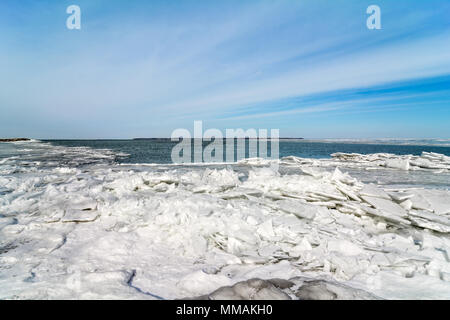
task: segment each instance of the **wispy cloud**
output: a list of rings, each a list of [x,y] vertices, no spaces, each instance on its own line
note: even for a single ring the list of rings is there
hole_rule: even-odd
[[[0,86],[0,110],[5,116],[0,122],[0,134],[9,134],[12,122],[18,127],[25,113],[30,117],[24,130],[35,137],[74,137],[87,135],[98,137],[168,136],[173,128],[191,125],[192,119],[210,119],[211,123],[228,121],[231,127],[237,120],[249,127],[261,124],[256,119],[276,117],[280,126],[287,126],[292,115],[322,114],[332,116],[331,112],[372,103],[379,105],[375,94],[344,101],[339,97],[343,91],[358,88],[368,88],[413,80],[418,81],[450,74],[450,24],[446,13],[450,7],[446,1],[421,2],[417,1],[378,1],[382,11],[382,30],[368,30],[365,25],[367,1],[223,1],[205,2],[201,1],[151,2],[132,1],[128,4],[103,1],[79,0],[83,14],[82,31],[65,30],[65,2],[45,2],[40,3],[3,1],[0,7],[0,34],[5,40],[0,49]],[[292,100],[314,95],[325,95],[308,105],[287,107]],[[441,135],[450,134],[442,126]],[[342,130],[340,126],[335,126],[335,132]],[[32,12],[44,12],[33,17]]]

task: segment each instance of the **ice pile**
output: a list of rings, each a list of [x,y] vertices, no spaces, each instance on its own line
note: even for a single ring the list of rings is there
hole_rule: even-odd
[[[450,157],[441,154],[430,152],[422,152],[421,156],[406,155],[402,156],[385,153],[378,153],[365,155],[354,153],[335,153],[331,156],[336,160],[343,162],[349,162],[363,166],[365,165],[371,167],[382,167],[406,170],[433,170],[443,172],[450,170]]]
[[[267,160],[246,160],[234,165],[217,166],[117,165],[110,162],[113,155],[106,153],[104,162],[97,161],[101,152],[42,146],[36,143],[26,146],[31,150],[25,154],[42,154],[34,148],[45,148],[48,156],[40,159],[47,165],[24,165],[23,159],[14,154],[0,162],[0,298],[100,299],[104,298],[167,299],[207,295],[219,289],[214,295],[244,297],[242,290],[255,285],[267,288],[261,298],[280,293],[262,280],[276,279],[291,280],[297,287],[281,288],[290,298],[333,297],[366,297],[367,292],[381,298],[429,298],[448,299],[450,295],[450,192],[446,190],[408,188],[404,189],[364,183],[330,164],[346,162],[365,163],[366,158],[348,157],[344,160],[314,160],[289,157],[281,159],[279,170],[274,170]],[[448,166],[448,157],[433,154],[428,158],[437,166]],[[63,165],[47,164],[56,160],[59,153],[65,154]],[[258,278],[261,282],[246,282],[236,294],[236,284]],[[301,277],[320,282],[307,283]],[[36,160],[29,155],[28,163]],[[411,156],[409,162],[418,160]]]

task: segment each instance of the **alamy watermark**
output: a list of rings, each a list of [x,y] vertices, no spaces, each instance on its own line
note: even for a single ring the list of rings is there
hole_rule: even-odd
[[[66,27],[70,30],[75,30],[73,29],[80,30],[81,28],[81,8],[77,5],[71,5],[67,7],[66,12],[66,13],[71,15],[66,19]]]
[[[381,29],[381,10],[379,6],[375,5],[371,5],[367,8],[366,13],[371,15],[367,18],[366,25],[369,30],[377,29],[377,30]]]
[[[270,136],[268,129],[248,129],[244,131],[243,129],[226,129],[224,135],[221,130],[213,128],[207,130],[203,132],[203,121],[194,121],[194,129],[193,136],[189,130],[182,128],[177,129],[172,132],[171,141],[178,141],[179,143],[173,147],[171,154],[172,163],[192,163],[235,162],[247,158],[261,158],[275,160],[279,160],[279,129],[270,129]]]
[[[81,8],[77,5],[73,4],[68,6],[65,12],[70,15],[66,21],[66,27],[70,30],[81,30]],[[369,5],[366,10],[366,14],[370,15],[366,21],[366,27],[370,30],[378,29],[377,30],[381,29],[381,8],[377,5]]]

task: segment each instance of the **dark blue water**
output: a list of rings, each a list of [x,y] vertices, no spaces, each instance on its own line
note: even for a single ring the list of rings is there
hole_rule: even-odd
[[[389,153],[401,155],[410,154],[415,155],[419,155],[424,151],[444,154],[450,157],[450,146],[404,145],[385,144],[367,143],[347,143],[293,140],[281,140],[279,143],[279,151],[280,157],[289,156],[295,156],[307,158],[329,158],[332,153],[338,152],[367,154],[374,153]],[[172,148],[179,142],[173,142],[168,139],[153,139],[151,140],[46,140],[52,144],[70,147],[88,147],[100,149],[109,149],[115,152],[129,154],[129,156],[117,158],[117,161],[121,163],[172,163],[171,156]],[[268,150],[270,155],[270,142],[268,142]],[[204,147],[210,143],[204,142]],[[224,146],[227,142],[223,141]]]

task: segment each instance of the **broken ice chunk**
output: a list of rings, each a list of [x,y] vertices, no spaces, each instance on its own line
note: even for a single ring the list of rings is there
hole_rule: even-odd
[[[354,185],[357,181],[357,180],[346,173],[345,174],[343,173],[336,167],[336,168],[331,178],[331,180],[336,182],[339,183],[343,183],[349,185]]]
[[[302,203],[289,200],[279,200],[281,201],[277,201],[278,206],[280,210],[293,214],[300,218],[310,219],[314,219],[314,218],[316,214],[317,210],[314,206],[305,204]]]
[[[411,210],[412,206],[412,204],[411,200],[408,199],[398,204],[400,205],[400,206],[406,210]]]
[[[353,256],[361,254],[365,251],[360,247],[352,242],[351,242],[347,240],[331,240],[333,241],[329,241],[327,247],[329,251],[335,251],[340,253],[346,256]]]
[[[384,199],[389,200],[391,200],[391,197],[383,190],[379,188],[372,184],[366,184],[360,192],[360,195],[363,196],[375,197]]]
[[[418,226],[422,228],[428,229],[443,233],[450,233],[450,227],[448,226],[433,222],[429,220],[420,218],[421,217],[412,217],[412,216],[408,218],[412,221],[412,224]]]
[[[64,222],[90,222],[96,220],[98,216],[99,215],[97,211],[89,211],[74,209],[68,209],[65,214],[61,221]]]
[[[409,213],[409,218],[413,223],[413,224],[418,226],[436,231],[445,233],[450,232],[450,219],[446,218],[447,217],[437,215],[426,211],[411,210]]]
[[[395,216],[400,217],[407,217],[407,214],[406,210],[394,202],[381,198],[365,196],[362,196],[363,201],[364,200],[375,208],[378,209],[386,214]]]
[[[264,239],[271,240],[275,237],[275,235],[272,224],[272,220],[270,219],[265,222],[259,225],[258,229],[257,230],[258,234]]]
[[[440,215],[444,215],[450,213],[450,198],[447,191],[439,190],[421,190],[421,194],[431,206],[435,213]]]
[[[241,198],[246,198],[247,195],[256,197],[260,197],[263,195],[263,191],[255,189],[245,188],[237,188],[227,193],[223,193],[221,196],[222,199],[227,200]]]
[[[413,195],[415,194],[407,193],[389,193],[389,195],[394,201],[399,202],[399,203],[409,199],[415,196]]]
[[[75,202],[70,203],[70,209],[75,209],[88,211],[86,210],[95,210],[97,207],[97,203],[95,200],[89,199],[85,199],[87,200],[83,200]]]
[[[424,210],[433,211],[431,206],[429,202],[421,195],[419,191],[415,190],[411,190],[414,195],[415,196],[409,199],[412,203],[412,208],[415,209],[420,210]]]
[[[328,193],[320,192],[317,191],[313,192],[307,192],[308,195],[314,196],[318,196],[322,197],[327,200],[333,200],[346,201],[347,199],[347,198],[340,195]]]
[[[300,243],[300,244],[294,247],[289,251],[289,255],[296,258],[300,257],[303,252],[312,250],[312,247],[308,240],[304,237]]]
[[[267,257],[273,257],[275,253],[276,252],[280,250],[279,246],[273,245],[269,245],[259,248],[258,252],[260,256]]]
[[[385,162],[385,166],[389,168],[393,168],[403,170],[409,170],[410,166],[409,161],[409,159],[387,159]]]
[[[409,225],[412,223],[411,222],[400,217],[394,215],[390,215],[386,213],[381,212],[380,210],[362,206],[361,209],[365,211],[367,214],[382,218],[390,222],[404,224]]]

